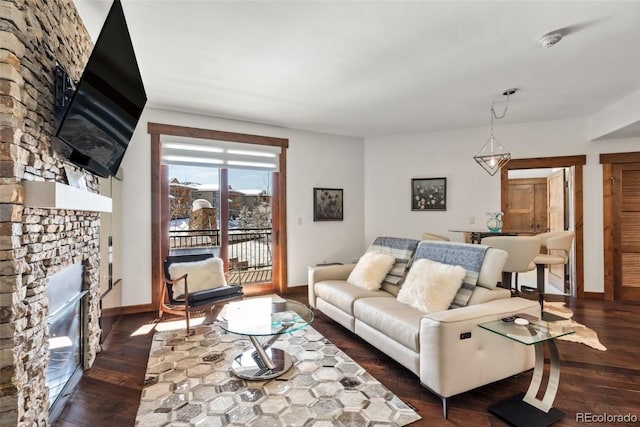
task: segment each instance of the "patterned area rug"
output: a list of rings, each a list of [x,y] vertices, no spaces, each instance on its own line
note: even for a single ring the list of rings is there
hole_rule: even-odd
[[[282,336],[273,346],[289,352],[295,363],[288,372],[275,379],[264,381],[247,381],[234,376],[230,369],[233,357],[253,347],[246,337],[230,334],[213,324],[196,326],[193,335],[185,337],[184,329],[156,333],[151,347],[144,387],[135,426],[255,426],[259,427],[280,426],[328,427],[335,426],[402,426],[418,420],[420,416],[338,348],[311,327]]]
[[[573,315],[572,310],[567,307],[564,302],[544,302],[544,311],[567,319],[549,323],[551,328],[560,328],[571,327],[576,329],[576,333],[563,336],[557,339],[573,342],[580,343],[601,351],[606,351],[607,349],[599,340],[597,333],[593,330],[571,319]]]

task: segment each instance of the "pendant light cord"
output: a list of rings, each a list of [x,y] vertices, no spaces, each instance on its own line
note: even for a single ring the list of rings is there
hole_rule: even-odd
[[[490,114],[491,118],[491,135],[493,135],[493,128],[494,118],[497,120],[503,119],[506,115],[508,109],[508,105],[509,97],[510,97],[512,93],[508,93],[508,90],[506,96],[506,101],[503,113],[499,116],[497,116],[495,111],[493,101],[491,104]]]

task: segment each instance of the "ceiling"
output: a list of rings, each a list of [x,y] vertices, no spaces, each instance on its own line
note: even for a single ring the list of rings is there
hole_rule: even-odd
[[[500,124],[588,117],[640,89],[640,1],[268,1],[122,0],[123,6],[149,100],[147,106],[336,134],[368,137],[489,126],[490,104],[495,101],[497,114],[502,113],[503,90],[514,87],[520,90],[510,98],[508,114]],[[73,0],[87,28],[95,41],[111,4],[111,0]],[[555,30],[565,34],[561,42],[549,49],[538,45],[539,37]]]

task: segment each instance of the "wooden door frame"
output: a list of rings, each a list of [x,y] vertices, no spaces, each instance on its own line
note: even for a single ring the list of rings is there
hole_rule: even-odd
[[[629,152],[627,153],[614,153],[600,154],[600,164],[602,164],[603,188],[603,245],[604,267],[604,299],[610,301],[615,301],[615,258],[614,231],[612,226],[613,222],[613,184],[612,180],[614,164],[635,163],[640,163],[640,152]]]
[[[503,212],[507,212],[509,203],[508,178],[508,170],[570,167],[574,167],[574,208],[575,250],[576,282],[576,298],[601,298],[599,293],[584,292],[584,251],[583,196],[583,167],[586,163],[586,155],[577,155],[575,156],[543,157],[537,158],[511,159],[501,170],[501,208]],[[504,217],[504,228],[508,230],[508,216]]]
[[[277,252],[274,257],[279,256],[281,266],[272,275],[278,279],[279,287],[277,291],[283,293],[287,291],[286,198],[286,150],[288,146],[288,139],[207,129],[148,122],[148,130],[151,140],[150,154],[151,158],[151,232],[152,308],[156,310],[159,305],[162,286],[164,286],[163,279],[163,259],[168,253],[169,244],[168,237],[163,229],[163,219],[160,169],[162,152],[161,147],[161,135],[186,137],[224,141],[280,147],[278,183],[279,194],[277,216],[279,223],[279,245],[274,248]]]

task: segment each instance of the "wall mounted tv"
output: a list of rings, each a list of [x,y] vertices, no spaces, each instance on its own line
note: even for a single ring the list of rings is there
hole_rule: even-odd
[[[54,140],[54,148],[71,162],[102,177],[115,176],[117,172],[147,99],[122,7],[119,0],[115,0],[110,10],[81,77],[72,96],[60,96],[56,94],[56,107],[59,123]],[[56,88],[64,90],[65,84],[58,81],[58,74],[67,74],[56,70]]]

